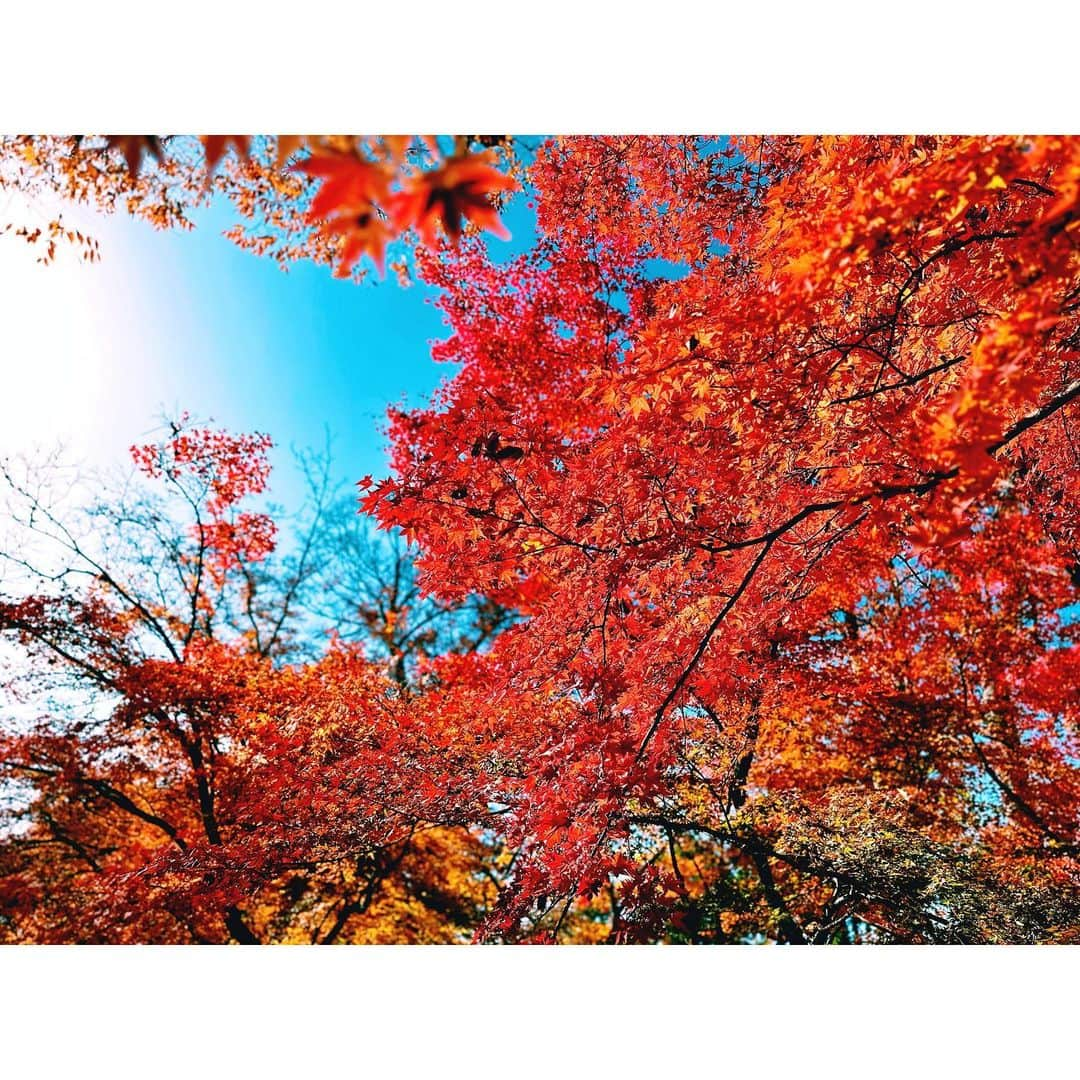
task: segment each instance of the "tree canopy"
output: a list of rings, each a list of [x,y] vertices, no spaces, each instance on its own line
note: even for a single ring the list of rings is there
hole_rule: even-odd
[[[233,238],[281,261],[313,257],[348,275],[383,268],[388,247],[438,290],[449,334],[432,355],[458,366],[427,407],[390,413],[391,476],[360,482],[361,509],[416,548],[416,589],[370,592],[326,621],[340,633],[317,641],[295,619],[309,566],[273,563],[274,522],[247,504],[265,485],[267,439],[178,424],[160,443],[133,450],[136,468],[180,497],[174,507],[103,510],[108,545],[140,532],[118,564],[88,549],[31,486],[10,481],[26,527],[45,527],[69,557],[63,573],[29,565],[36,587],[0,605],[0,626],[29,654],[35,681],[58,669],[108,703],[93,719],[68,703],[5,735],[0,762],[23,794],[0,854],[0,921],[13,940],[432,940],[665,942],[1030,942],[1074,940],[1080,923],[1080,741],[1076,687],[1080,554],[1076,403],[1080,388],[1080,139],[1063,137],[580,137],[551,139],[527,154],[503,137],[206,137],[197,141],[126,137],[5,140],[3,181],[118,206],[171,226],[212,187],[235,200],[246,223]],[[521,184],[536,207],[537,243],[509,260],[489,253],[481,231],[499,231],[499,199]],[[426,604],[439,633],[400,634]]]

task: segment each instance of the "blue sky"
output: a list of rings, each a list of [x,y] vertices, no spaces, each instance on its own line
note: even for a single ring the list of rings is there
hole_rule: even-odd
[[[421,403],[452,369],[430,360],[430,342],[446,335],[433,290],[418,283],[403,289],[393,276],[359,285],[334,279],[328,268],[300,262],[284,274],[273,261],[240,250],[220,234],[238,219],[229,204],[220,201],[200,215],[194,232],[160,232],[120,214],[105,219],[83,208],[65,208],[65,217],[100,239],[102,262],[88,266],[63,253],[52,267],[37,267],[30,252],[13,239],[0,240],[0,285],[6,297],[6,323],[21,328],[4,363],[10,391],[0,402],[0,453],[63,443],[72,457],[100,467],[124,462],[127,446],[154,430],[162,413],[190,412],[194,417],[236,430],[267,431],[276,442],[271,497],[291,509],[302,495],[299,477],[291,464],[290,446],[321,448],[328,427],[334,441],[335,473],[345,482],[387,471],[381,425],[389,403]],[[533,236],[533,215],[519,194],[503,216],[515,237],[510,243],[488,238],[500,258],[525,247]]]

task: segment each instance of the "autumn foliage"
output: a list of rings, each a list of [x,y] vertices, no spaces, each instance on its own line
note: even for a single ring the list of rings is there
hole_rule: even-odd
[[[348,273],[365,255],[381,267],[387,242],[413,238],[415,271],[439,290],[449,333],[433,357],[459,365],[428,407],[390,415],[392,476],[362,485],[361,509],[417,544],[420,585],[446,610],[516,612],[462,645],[428,650],[406,677],[357,644],[332,639],[307,656],[280,650],[266,612],[242,620],[252,573],[274,550],[273,523],[244,505],[265,483],[265,441],[185,428],[134,458],[151,479],[195,489],[178,564],[181,590],[158,604],[113,576],[4,601],[0,621],[25,650],[97,686],[111,707],[93,724],[51,714],[6,736],[1,758],[32,807],[3,846],[0,917],[13,940],[433,940],[665,942],[1022,942],[1075,940],[1080,921],[1080,736],[1077,697],[1080,554],[1076,403],[1080,393],[1080,139],[1051,137],[623,138],[548,139],[523,169],[464,139],[426,170],[397,172],[404,150],[390,138],[343,149],[316,142],[282,181],[270,147],[233,190],[277,214],[267,251],[283,259],[316,256]],[[503,169],[521,174],[538,216],[536,244],[511,258],[489,250],[479,230],[500,231],[494,198],[516,186]],[[322,185],[306,201],[289,187],[300,173]]]
[[[388,245],[418,235],[426,244],[457,243],[466,222],[508,238],[498,214],[498,202],[520,186],[512,176],[521,170],[507,136],[460,136],[441,140],[433,136],[280,135],[271,137],[239,136],[22,136],[0,137],[0,187],[37,197],[58,196],[110,212],[120,207],[160,228],[191,228],[194,212],[214,195],[231,200],[243,221],[228,234],[240,247],[275,258],[283,265],[302,257],[333,265],[338,276],[349,277],[363,255],[384,274]],[[77,245],[89,260],[99,256],[93,239],[64,226],[62,214],[45,229],[7,222],[2,226],[34,244],[48,240],[42,261],[52,260],[59,240]],[[408,272],[407,248],[398,243],[395,270]]]

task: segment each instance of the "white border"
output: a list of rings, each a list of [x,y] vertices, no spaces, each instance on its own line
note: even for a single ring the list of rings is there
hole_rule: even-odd
[[[748,132],[1076,131],[1080,117],[1076,87],[1077,13],[1061,0],[968,3],[946,0],[774,2],[561,0],[524,4],[495,0],[431,0],[354,4],[315,0],[287,7],[198,0],[179,6],[116,1],[57,8],[50,5],[18,3],[0,15],[0,130],[52,131],[111,128],[122,131],[458,130],[577,133],[595,131]]]
[[[198,0],[181,6],[129,2],[72,7],[28,4],[0,15],[0,131],[435,130],[513,131],[1076,131],[1080,105],[1075,83],[1076,18],[1059,2],[949,4],[945,2],[757,4],[548,2],[540,4],[415,2],[403,5],[305,3],[285,10]],[[4,1076],[318,1077],[380,1073],[398,1076],[748,1076],[971,1077],[1063,1075],[1075,1026],[1075,952],[1068,949],[933,949],[796,950],[768,948],[670,949],[0,949],[0,1021]]]

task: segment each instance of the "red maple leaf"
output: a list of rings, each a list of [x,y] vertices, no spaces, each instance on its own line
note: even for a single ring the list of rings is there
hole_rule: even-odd
[[[346,278],[361,255],[369,254],[381,274],[385,273],[385,249],[394,232],[376,207],[376,202],[385,202],[388,192],[388,177],[384,167],[352,155],[317,155],[299,163],[295,168],[309,175],[323,178],[323,183],[313,199],[307,215],[308,222],[319,224],[322,234],[342,239],[335,275]]]
[[[457,155],[447,159],[442,167],[409,178],[404,189],[393,197],[390,209],[392,220],[399,229],[415,228],[424,243],[430,246],[436,242],[439,227],[455,244],[461,234],[465,219],[503,239],[509,239],[510,235],[491,202],[491,195],[497,192],[518,190],[519,184],[491,164],[495,159],[490,152]]]
[[[319,221],[339,213],[347,213],[373,203],[384,204],[388,196],[388,175],[383,166],[351,154],[318,154],[298,163],[294,169],[323,181],[311,204],[308,214],[308,221]]]
[[[392,229],[371,203],[342,213],[325,222],[322,227],[323,234],[339,236],[343,239],[338,262],[334,272],[337,277],[347,277],[358,260],[366,254],[371,257],[381,275],[385,274],[385,247],[394,235]]]

